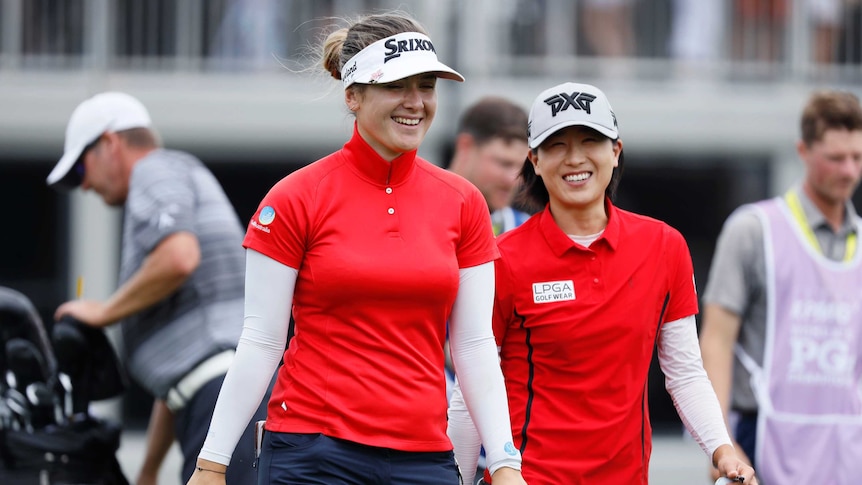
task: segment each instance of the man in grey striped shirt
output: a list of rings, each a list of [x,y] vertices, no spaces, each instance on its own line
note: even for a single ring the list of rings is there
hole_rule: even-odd
[[[55,319],[68,315],[97,328],[121,322],[124,360],[132,378],[156,398],[149,430],[148,454],[137,483],[155,483],[157,470],[172,441],[170,425],[184,455],[182,482],[189,480],[204,439],[221,383],[231,362],[242,329],[244,252],[241,245],[244,231],[233,208],[215,177],[198,159],[187,153],[163,149],[144,105],[126,93],[105,92],[83,101],[74,111],[67,127],[64,154],[46,180],[51,187],[93,189],[108,205],[124,207],[120,286],[106,301],[77,300],[64,303],[56,310]],[[255,483],[252,426],[240,440],[227,473],[227,484]],[[265,419],[265,406],[261,405],[252,420]]]

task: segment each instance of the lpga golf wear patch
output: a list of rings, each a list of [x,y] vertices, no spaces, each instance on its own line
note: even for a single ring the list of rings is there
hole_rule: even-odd
[[[564,281],[553,281],[549,282],[533,283],[533,302],[539,304],[544,303],[550,303],[562,301],[576,300],[573,280],[566,280]]]

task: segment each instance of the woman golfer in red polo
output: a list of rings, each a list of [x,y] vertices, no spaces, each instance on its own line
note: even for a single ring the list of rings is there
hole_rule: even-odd
[[[519,227],[497,238],[502,258],[497,261],[494,325],[508,397],[514,441],[523,457],[523,476],[530,485],[647,484],[651,437],[647,399],[647,379],[653,348],[657,348],[667,387],[684,423],[721,473],[731,478],[745,476],[745,484],[754,482],[754,470],[738,460],[725,427],[719,405],[701,362],[695,324],[697,304],[690,254],[681,234],[663,222],[616,208],[611,201],[622,172],[623,159],[616,118],[604,93],[591,85],[565,83],[542,92],[530,111],[528,160],[522,172],[524,200],[544,209]],[[475,469],[477,448],[467,414],[456,391],[450,413],[450,432],[463,473]]]
[[[459,73],[438,61],[433,43],[414,20],[397,14],[370,15],[326,38],[322,62],[328,72],[343,83],[346,104],[356,117],[353,137],[338,151],[285,177],[268,192],[250,223],[244,243],[247,251],[244,328],[233,365],[225,379],[192,483],[224,483],[224,472],[238,437],[259,402],[283,353],[291,310],[295,319],[295,337],[291,340],[270,399],[258,476],[259,484],[460,484],[458,472],[446,432],[446,396],[443,347],[448,318],[452,352],[469,406],[475,411],[494,477],[500,483],[521,485],[519,452],[513,447],[504,387],[491,330],[493,295],[493,262],[498,256],[484,198],[469,182],[418,157],[417,150],[433,120],[437,105],[436,84],[439,78],[463,81]]]

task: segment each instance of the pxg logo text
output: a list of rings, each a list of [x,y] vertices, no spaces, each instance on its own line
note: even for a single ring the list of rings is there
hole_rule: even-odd
[[[554,117],[560,112],[565,110],[571,106],[577,110],[579,109],[584,111],[588,114],[591,114],[591,110],[590,103],[596,99],[596,96],[588,93],[576,91],[570,94],[565,93],[561,93],[551,96],[543,101],[551,107],[552,117]]]

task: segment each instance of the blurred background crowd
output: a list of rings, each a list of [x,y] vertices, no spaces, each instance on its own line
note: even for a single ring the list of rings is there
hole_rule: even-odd
[[[618,206],[663,219],[683,232],[691,248],[699,287],[706,278],[716,237],[726,216],[740,204],[780,193],[802,173],[794,151],[799,110],[812,89],[836,86],[862,95],[862,0],[35,0],[0,0],[0,217],[4,237],[0,238],[0,285],[15,288],[31,298],[46,321],[59,303],[74,295],[77,278],[83,276],[86,297],[104,298],[116,285],[122,213],[102,206],[94,194],[56,193],[45,186],[45,177],[62,152],[64,129],[71,110],[84,98],[104,90],[127,91],[146,104],[167,146],[196,153],[214,171],[244,222],[251,216],[266,188],[284,175],[338,148],[349,135],[353,122],[343,106],[340,85],[310,71],[312,46],[341,18],[398,8],[411,13],[428,28],[441,58],[468,78],[465,84],[441,83],[437,121],[422,146],[421,155],[441,165],[450,158],[457,114],[479,96],[504,95],[525,107],[544,86],[569,80],[598,84],[613,99],[626,147],[626,173],[619,191]],[[679,423],[656,369],[651,399],[654,428],[676,430]],[[145,399],[126,399],[120,412],[127,423],[144,425],[151,406]]]

